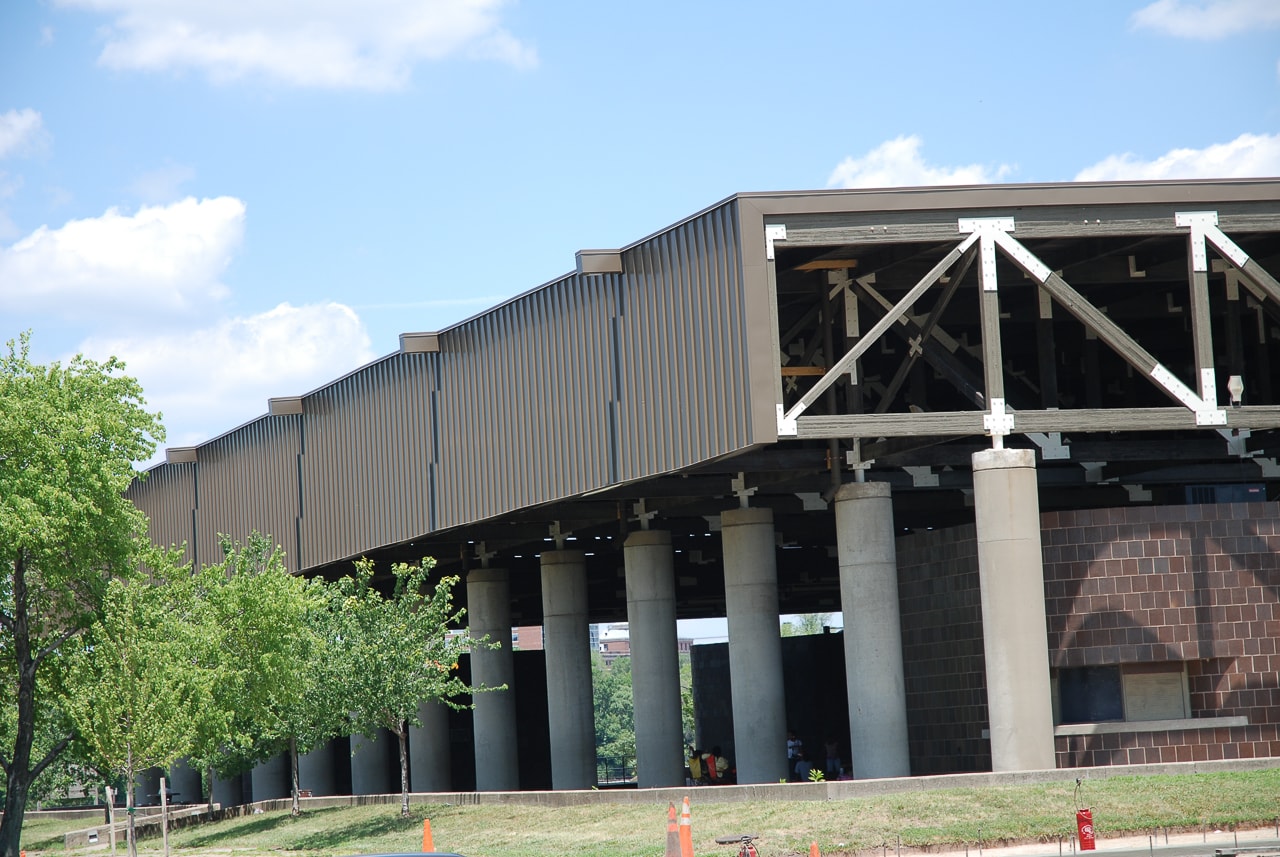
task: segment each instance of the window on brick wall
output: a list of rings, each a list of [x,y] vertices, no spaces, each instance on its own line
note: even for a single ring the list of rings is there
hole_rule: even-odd
[[[1053,683],[1055,718],[1061,724],[1179,719],[1190,716],[1185,664],[1178,662],[1069,668],[1057,669]]]
[[[1058,674],[1058,698],[1060,709],[1059,722],[1069,724],[1125,720],[1120,669],[1117,665],[1061,669]]]

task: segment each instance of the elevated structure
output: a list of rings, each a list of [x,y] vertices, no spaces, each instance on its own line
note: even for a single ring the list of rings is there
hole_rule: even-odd
[[[268,414],[206,443],[176,450],[131,491],[160,543],[186,542],[196,562],[216,556],[218,533],[271,532],[299,573],[335,575],[362,554],[383,562],[436,556],[444,573],[504,568],[512,624],[542,623],[543,552],[570,550],[585,573],[586,611],[573,622],[630,621],[637,665],[677,618],[727,615],[756,668],[733,666],[733,729],[754,780],[776,779],[786,760],[754,751],[785,726],[786,683],[763,614],[842,610],[860,629],[845,658],[851,764],[856,776],[990,767],[999,770],[1114,761],[1149,730],[1105,726],[1180,688],[1181,713],[1165,722],[1218,718],[1227,740],[1181,742],[1280,755],[1276,723],[1255,711],[1276,710],[1280,613],[1270,526],[1276,518],[1280,414],[1280,179],[740,194],[622,249],[580,251],[577,270],[444,331],[403,335],[399,351],[307,394],[270,400]],[[976,629],[979,650],[964,655],[970,700],[964,736],[943,738],[925,700],[956,689],[938,649],[917,622]],[[681,740],[662,724],[642,745],[644,783],[667,785]],[[1240,520],[1239,532],[1190,534],[1217,511],[1180,517],[1169,508],[1237,501],[1224,520]],[[1120,717],[1091,718],[1061,701],[1064,685],[1090,699],[1120,699]],[[669,665],[654,653],[639,682],[667,686]],[[1242,680],[1259,696],[1246,703],[1224,696]],[[667,725],[665,693],[644,699]],[[893,621],[901,628],[900,668],[893,659]],[[1160,537],[1131,528],[1166,522]],[[858,662],[881,646],[874,670]],[[1214,600],[1239,589],[1243,604]],[[878,483],[850,495],[848,483]]]

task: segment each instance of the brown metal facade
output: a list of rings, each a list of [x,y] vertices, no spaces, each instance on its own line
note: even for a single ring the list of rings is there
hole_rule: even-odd
[[[217,560],[219,533],[243,540],[253,529],[268,533],[289,552],[291,569],[302,571],[451,528],[687,467],[750,447],[753,404],[746,356],[752,345],[744,323],[751,301],[758,316],[768,304],[768,292],[743,286],[736,202],[730,201],[623,251],[624,274],[569,275],[440,333],[438,353],[394,353],[303,397],[303,414],[263,417],[198,447],[196,464],[159,464],[130,495],[150,517],[154,541],[189,544],[191,559]],[[753,403],[768,412],[772,402]]]

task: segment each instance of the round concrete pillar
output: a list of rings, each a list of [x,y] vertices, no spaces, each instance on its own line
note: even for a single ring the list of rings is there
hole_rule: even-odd
[[[135,776],[135,806],[159,805],[159,795],[160,782],[163,772],[159,767],[145,769]]]
[[[329,741],[309,753],[300,754],[298,762],[299,789],[309,791],[316,797],[333,795],[337,793],[335,774],[335,750],[333,741]]]
[[[451,753],[449,723],[449,708],[442,702],[435,700],[421,702],[418,708],[418,717],[422,723],[422,727],[410,727],[408,735],[410,763],[410,788],[415,792],[445,792],[451,790]]]
[[[973,454],[972,462],[992,765],[995,772],[1052,769],[1056,767],[1054,746],[1040,522],[1034,451],[1022,449],[992,449]]]
[[[683,733],[681,717],[673,555],[670,533],[663,531],[639,531],[629,535],[624,544],[624,558],[630,643],[637,760],[637,781],[640,788],[679,786],[683,784]]]
[[[469,626],[472,639],[487,637],[491,643],[499,643],[499,648],[473,647],[470,658],[473,685],[495,688],[506,684],[506,689],[477,693],[474,697],[473,721],[477,791],[514,791],[519,789],[519,779],[513,654],[511,640],[511,613],[508,572],[500,569],[476,569],[467,575],[467,590]]]
[[[775,783],[786,777],[786,715],[777,588],[776,547],[772,510],[763,507],[728,510],[721,514],[721,532],[724,558],[726,610],[737,774],[739,783]]]
[[[290,797],[291,791],[289,765],[287,754],[278,754],[252,768],[251,779],[252,801],[256,802]]]
[[[196,804],[203,802],[203,793],[201,772],[191,767],[187,760],[183,759],[176,762],[169,768],[168,787],[174,794],[172,798],[173,803]]]
[[[225,808],[245,804],[243,784],[244,777],[241,773],[225,778],[215,775],[211,787],[210,800]]]
[[[379,729],[373,739],[358,734],[351,736],[351,778],[353,795],[371,795],[396,793],[400,792],[399,783],[398,738],[387,730]]]
[[[592,690],[590,635],[587,608],[587,586],[585,556],[581,551],[556,550],[541,553],[543,625],[553,789],[589,789],[596,785],[594,705]]]
[[[871,482],[843,484],[834,498],[848,698],[853,774],[858,779],[906,776],[911,774],[902,650],[895,538],[889,483]]]

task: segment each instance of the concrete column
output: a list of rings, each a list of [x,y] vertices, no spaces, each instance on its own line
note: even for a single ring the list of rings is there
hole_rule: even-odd
[[[351,735],[351,774],[353,795],[367,795],[399,793],[398,739],[386,729],[379,729],[373,739],[360,735]]]
[[[683,733],[681,717],[673,555],[670,533],[663,531],[640,531],[630,534],[624,544],[624,555],[630,644],[637,759],[637,780],[639,788],[683,786]]]
[[[421,702],[418,708],[418,716],[423,726],[409,728],[410,787],[413,792],[446,792],[451,790],[451,754],[448,706],[436,700]]]
[[[173,802],[187,804],[198,804],[203,802],[203,793],[201,772],[191,767],[187,760],[183,759],[176,762],[169,767],[168,785],[169,789],[174,792]]]
[[[513,653],[511,645],[511,614],[508,572],[500,569],[476,569],[467,575],[467,595],[471,637],[478,638],[488,636],[490,643],[500,643],[499,648],[477,647],[471,651],[472,684],[490,687],[506,686],[507,690],[478,693],[474,697],[473,719],[477,791],[516,791],[519,787]]]
[[[1040,522],[1034,451],[1022,449],[992,449],[973,454],[972,461],[992,764],[994,772],[1051,769],[1056,767],[1054,747]]]
[[[853,773],[858,779],[909,776],[910,761],[901,635],[895,537],[889,483],[878,482],[843,484],[834,498],[842,610],[844,617],[844,643]]]
[[[786,777],[786,716],[777,587],[776,546],[772,510],[765,508],[732,509],[721,514],[732,704],[738,783],[775,783]]]
[[[163,773],[159,767],[154,767],[143,770],[135,775],[135,806],[159,805],[158,795],[161,777]]]
[[[543,625],[553,789],[589,789],[596,785],[595,733],[585,555],[580,551],[556,550],[541,553]]]
[[[309,790],[314,797],[337,795],[335,777],[335,751],[334,742],[329,741],[309,753],[300,754],[298,762],[299,790]]]
[[[289,797],[291,793],[288,754],[278,754],[254,767],[251,773],[252,802]]]
[[[211,797],[213,801],[225,808],[241,805],[245,802],[243,796],[243,775],[237,774],[225,779],[215,775],[213,780]]]

